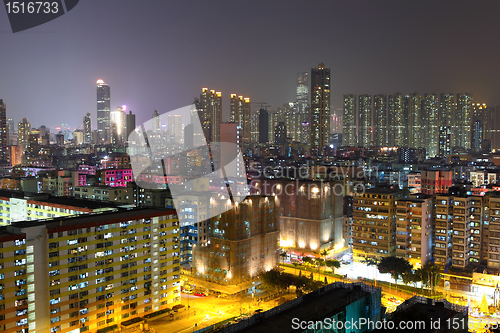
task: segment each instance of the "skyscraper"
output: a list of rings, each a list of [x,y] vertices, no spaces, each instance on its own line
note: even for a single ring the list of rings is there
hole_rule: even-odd
[[[109,143],[111,134],[110,111],[111,113],[110,104],[110,89],[109,85],[102,80],[97,80],[96,85],[97,83],[97,127],[99,138],[99,142],[102,143],[102,142]]]
[[[135,129],[136,125],[135,118],[135,114],[131,113],[133,112],[129,110],[129,111],[128,115],[127,113],[125,118],[126,126],[126,135],[125,140],[128,140],[128,138],[131,132]]]
[[[358,146],[363,147],[369,147],[371,144],[371,130],[372,108],[372,102],[371,95],[365,95],[359,95],[358,112],[359,119],[358,124],[359,124],[358,133]]]
[[[21,122],[18,123],[18,145],[22,147],[21,148],[22,152],[24,153],[28,144],[29,135],[31,134],[31,123],[26,120],[28,119],[24,118],[23,118]]]
[[[434,157],[439,155],[439,100],[437,94],[425,94],[423,104],[423,111],[425,115],[425,119],[423,122],[424,142],[424,146],[426,150],[426,155],[429,157]]]
[[[374,115],[373,134],[374,138],[373,139],[375,146],[384,147],[388,146],[388,133],[387,129],[388,125],[387,108],[387,96],[383,94],[378,94],[373,97],[373,105],[374,103],[373,111]]]
[[[91,131],[92,133],[91,124],[91,113],[90,115],[89,111],[83,119],[83,125],[84,139],[84,143],[90,143],[92,142],[92,138]]]
[[[182,122],[182,116],[180,115],[174,115],[172,119],[173,123],[172,128],[173,128],[173,132],[174,142],[178,144],[181,144],[183,139]]]
[[[259,112],[259,143],[263,144],[268,143],[269,139],[269,117],[268,112],[264,109],[260,109]]]
[[[251,140],[251,117],[250,98],[244,98],[242,95],[238,96],[235,94],[231,94],[230,105],[230,121],[236,123],[239,127],[239,132],[242,138],[240,145],[244,142],[248,144]]]
[[[455,99],[453,94],[441,94],[440,100],[439,125],[439,156],[448,156],[451,152],[453,137],[452,139],[453,133],[452,132],[453,118],[455,111]]]
[[[284,122],[280,122],[276,125],[275,132],[275,141],[274,139],[275,144],[282,145],[286,144],[286,135],[287,131],[286,126]]]
[[[311,134],[310,138],[311,146],[311,152],[314,154],[321,154],[323,148],[329,145],[330,139],[330,123],[331,119],[330,110],[330,68],[325,67],[323,63],[320,63],[317,68],[311,68],[311,105],[310,118]]]
[[[153,131],[154,133],[158,133],[160,131],[161,127],[161,121],[159,113],[157,110],[154,110],[152,117],[153,121],[152,126],[153,124]]]
[[[388,106],[389,128],[389,145],[391,146],[402,147],[406,146],[407,141],[405,135],[405,128],[407,125],[404,121],[404,96],[400,93],[396,93],[389,96]]]
[[[408,147],[415,148],[423,147],[422,122],[422,115],[423,111],[422,107],[423,103],[423,100],[421,95],[415,92],[410,95],[409,105],[408,112]]]
[[[126,132],[125,111],[126,107],[122,106],[117,108],[117,109],[110,112],[111,134],[112,132],[111,139],[113,144],[123,143],[126,138],[124,137]]]
[[[199,104],[200,114],[202,118],[200,120],[202,124],[203,130],[207,143],[214,142],[220,142],[220,126],[222,118],[222,103],[221,92],[217,92],[214,90],[210,90],[207,88],[202,88],[202,92],[200,96]]]
[[[0,99],[0,160],[5,161],[9,161],[8,139],[8,132],[6,112],[6,106],[2,99]]]
[[[463,148],[466,151],[471,148],[471,130],[472,108],[472,98],[471,94],[465,93],[458,93],[457,96],[457,102],[455,115],[454,134],[454,138],[455,146]]]
[[[305,122],[309,122],[309,107],[308,103],[309,85],[309,79],[308,72],[299,72],[297,76],[297,85],[296,96],[297,110],[296,131],[297,133],[296,140],[306,143],[305,138],[302,138],[300,134],[301,130],[300,131],[301,126],[300,125]]]
[[[352,147],[357,146],[357,140],[356,117],[356,95],[349,94],[343,96],[343,108],[344,112],[343,119],[343,145]]]

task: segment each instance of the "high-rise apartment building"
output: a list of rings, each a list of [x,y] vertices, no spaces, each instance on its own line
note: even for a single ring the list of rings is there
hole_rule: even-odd
[[[89,112],[84,116],[83,121],[83,127],[84,139],[84,143],[91,143],[92,141],[92,132],[91,115]]]
[[[110,89],[109,85],[102,80],[97,80],[96,84],[97,86],[97,129],[100,143],[109,143],[111,138],[111,131],[110,114],[111,110],[110,105]]]
[[[471,149],[475,152],[481,152],[483,140],[487,138],[487,122],[486,124],[487,116],[487,105],[483,103],[471,103],[471,115],[472,119],[471,136]]]
[[[439,125],[439,156],[447,156],[451,154],[452,150],[453,137],[456,133],[453,133],[453,122],[455,111],[455,98],[453,94],[441,94],[440,97]]]
[[[433,212],[434,202],[432,196],[419,195],[408,198],[398,199],[396,203],[396,256],[405,258],[416,268],[424,266],[426,263],[432,260],[433,234]]]
[[[8,161],[10,156],[8,139],[9,133],[7,123],[6,110],[6,106],[2,99],[0,99],[0,160],[3,161]]]
[[[298,118],[296,123],[300,124],[297,127],[302,123],[309,122],[309,109],[308,111],[309,106],[308,102],[309,86],[309,72],[299,72],[297,76],[297,83],[296,98]],[[296,139],[306,143],[301,137]],[[299,133],[300,133],[300,129],[297,129]]]
[[[260,109],[258,114],[259,120],[259,129],[258,134],[259,138],[258,142],[262,144],[268,143],[269,141],[269,117],[268,112],[264,109]]]
[[[331,119],[330,110],[330,68],[325,67],[323,63],[320,63],[317,68],[313,68],[311,71],[311,102],[310,121],[311,135],[310,139],[311,145],[311,152],[314,154],[321,154],[323,148],[329,146],[330,138],[330,123]]]
[[[241,146],[243,143],[247,143],[251,142],[251,107],[250,98],[245,98],[242,96],[238,96],[235,94],[231,94],[230,105],[230,121],[238,124],[242,139]]]
[[[354,193],[353,202],[353,256],[358,260],[365,258],[381,259],[382,257],[393,256],[396,254],[396,246],[395,242],[396,234],[396,201],[402,197],[402,192],[397,190],[377,188],[367,190],[363,193]]]
[[[214,142],[220,142],[220,126],[222,119],[222,101],[221,92],[217,92],[214,90],[210,90],[207,88],[202,88],[202,92],[200,95],[199,104],[198,108],[201,112],[200,113],[202,119],[200,119],[205,137],[207,143]],[[248,119],[248,124],[250,127],[250,119]]]
[[[297,120],[300,118],[297,112],[297,103],[290,102],[283,105],[281,114],[287,128],[287,136],[291,141],[295,141],[299,139],[299,133],[297,125]]]
[[[285,145],[287,141],[287,130],[286,126],[284,122],[280,122],[276,125],[275,132],[275,136],[274,143],[280,145]]]
[[[18,123],[18,145],[22,147],[21,148],[23,152],[25,151],[28,144],[29,135],[31,134],[31,123],[26,120],[28,119],[24,118],[23,118],[21,122]]]
[[[33,332],[55,332],[94,331],[137,317],[180,303],[180,285],[178,241],[179,222],[173,210],[146,208],[44,221],[22,221],[0,229],[0,242],[3,254],[0,263],[3,268],[10,267],[17,269],[2,269],[2,312],[7,319],[3,327],[5,332],[18,332],[22,330]]]
[[[421,95],[415,92],[409,96],[408,115],[408,147],[412,148],[416,148],[423,147],[422,123],[424,119],[422,119],[423,109],[423,99]]]
[[[374,117],[373,132],[373,141],[375,146],[382,147],[388,147],[388,132],[387,101],[387,96],[383,94],[379,94],[374,96],[373,97],[373,113]]]
[[[343,95],[343,108],[344,112],[343,117],[343,145],[352,147],[357,146],[357,130],[356,125],[357,121],[356,112],[356,95],[351,94],[349,95]]]
[[[407,138],[405,135],[407,124],[404,120],[404,96],[400,93],[395,93],[390,95],[388,101],[389,132],[389,145],[395,147],[403,147],[407,145]]]
[[[425,119],[423,120],[424,146],[426,150],[426,155],[429,157],[434,157],[439,155],[439,100],[437,94],[425,94],[423,101],[423,111]]]
[[[255,143],[259,142],[259,115],[258,113],[255,113],[251,114],[251,131],[250,142]]]
[[[456,110],[454,114],[454,118],[455,122],[453,128],[454,138],[454,146],[462,148],[467,152],[471,147],[471,120],[473,115],[472,112],[472,95],[467,93],[457,93],[457,99]]]
[[[372,118],[372,99],[371,95],[359,95],[358,110],[358,147],[367,147],[371,146],[372,141],[371,136],[372,128],[371,124]]]

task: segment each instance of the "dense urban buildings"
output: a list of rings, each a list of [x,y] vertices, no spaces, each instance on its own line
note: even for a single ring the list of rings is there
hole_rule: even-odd
[[[4,99],[0,99],[0,160],[4,161],[8,161],[9,159],[9,153],[8,149],[9,141],[8,143],[9,130],[7,125],[6,106],[3,100]]]
[[[180,300],[178,238],[179,225],[174,210],[146,208],[44,221],[22,221],[0,228],[0,240],[3,254],[0,263],[2,270],[2,305],[4,318],[10,318],[2,325],[5,332],[17,332],[21,329],[37,332],[50,332],[79,330],[92,331],[177,304]]]

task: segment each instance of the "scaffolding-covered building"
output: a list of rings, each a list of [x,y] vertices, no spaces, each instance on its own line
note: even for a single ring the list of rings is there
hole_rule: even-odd
[[[279,241],[278,199],[272,196],[251,195],[239,203],[233,203],[228,198],[226,211],[210,219],[209,245],[205,247],[197,246],[193,247],[193,265],[198,277],[210,281],[223,284],[235,284],[253,279],[261,272],[274,268],[279,262],[278,239]]]

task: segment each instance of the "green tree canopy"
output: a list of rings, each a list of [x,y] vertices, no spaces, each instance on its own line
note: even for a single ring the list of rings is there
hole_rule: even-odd
[[[390,256],[382,258],[377,266],[380,273],[389,273],[394,280],[397,286],[397,281],[402,274],[407,274],[411,272],[412,266],[406,259],[400,257]]]

